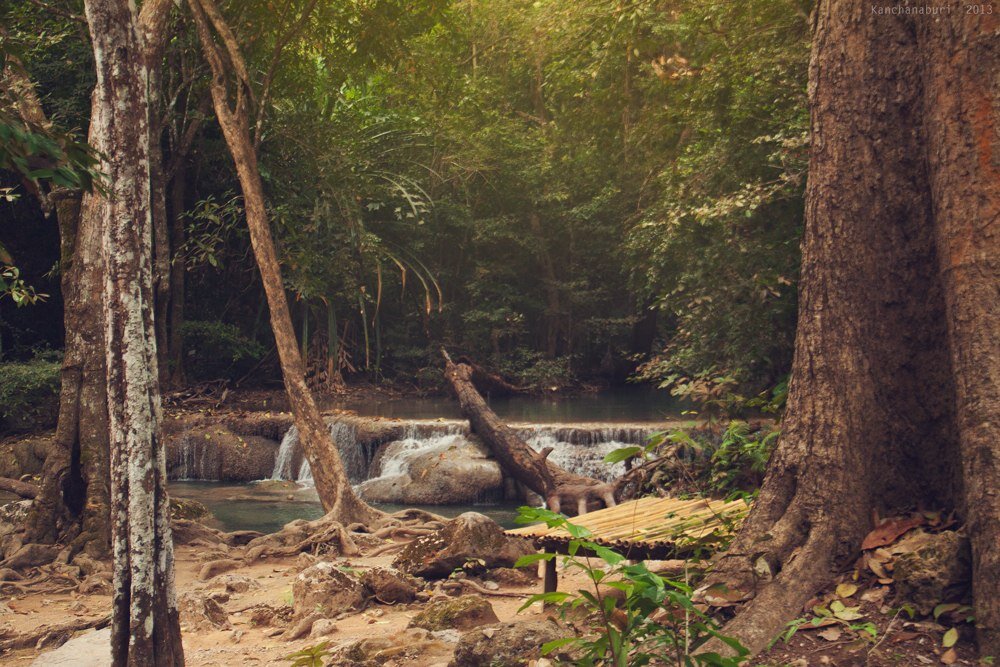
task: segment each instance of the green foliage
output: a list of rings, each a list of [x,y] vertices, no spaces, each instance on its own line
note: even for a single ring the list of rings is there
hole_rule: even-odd
[[[329,648],[330,643],[325,641],[315,645],[304,648],[285,657],[283,659],[292,663],[290,667],[322,667],[325,663],[325,659],[331,655]]]
[[[6,295],[19,307],[40,302],[48,298],[47,294],[38,292],[21,278],[19,269],[9,264],[5,265],[5,251],[0,244],[0,301]]]
[[[715,491],[725,493],[753,491],[760,487],[769,460],[781,431],[775,426],[754,428],[744,421],[732,421],[722,436],[722,442],[711,455],[708,473],[710,488]]]
[[[51,355],[40,355],[28,362],[9,362],[0,364],[0,420],[7,426],[16,430],[47,427],[53,424],[58,405],[58,396],[60,385],[60,361]]]
[[[538,602],[554,605],[564,617],[578,610],[587,611],[594,627],[591,634],[560,639],[543,646],[542,651],[547,654],[566,646],[574,651],[574,664],[585,666],[600,665],[628,667],[652,664],[667,664],[686,667],[702,666],[735,667],[747,661],[749,652],[734,639],[720,634],[717,624],[694,605],[690,583],[666,579],[650,571],[644,563],[629,564],[624,556],[589,539],[590,531],[569,521],[565,516],[543,509],[521,507],[518,520],[522,523],[544,522],[550,527],[560,527],[571,535],[564,563],[565,567],[583,571],[593,589],[532,595],[521,609]],[[699,649],[714,636],[736,651],[736,657],[726,657]],[[556,558],[555,554],[541,553],[522,557],[516,567]],[[619,591],[619,596],[609,594],[611,590]]]
[[[261,344],[246,337],[236,326],[216,321],[192,321],[184,322],[182,332],[186,371],[196,380],[211,380],[225,378],[235,379],[245,372],[267,352]]]

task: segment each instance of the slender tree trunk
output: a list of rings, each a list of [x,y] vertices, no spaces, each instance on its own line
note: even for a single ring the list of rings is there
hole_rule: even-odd
[[[782,437],[754,508],[714,577],[755,597],[725,629],[756,652],[766,645],[832,575],[855,558],[876,509],[881,515],[915,506],[953,508],[962,513],[972,540],[977,627],[982,654],[1000,655],[1000,553],[1000,435],[996,418],[1000,411],[1000,353],[996,331],[1000,330],[1000,230],[1000,182],[997,125],[1000,60],[995,17],[970,16],[958,3],[937,17],[872,15],[871,7],[855,0],[824,0],[819,5],[810,74],[811,150],[795,359]]]
[[[359,499],[351,486],[340,456],[305,380],[305,367],[298,347],[280,271],[280,267],[266,212],[264,193],[255,151],[251,140],[249,117],[245,106],[246,80],[237,80],[238,98],[234,109],[229,106],[225,68],[212,33],[212,27],[218,32],[237,71],[246,71],[232,35],[218,10],[210,0],[189,0],[202,45],[213,74],[211,90],[216,115],[235,164],[243,195],[245,211],[252,245],[269,306],[271,323],[286,390],[301,444],[312,469],[315,485],[325,510],[344,523],[375,521],[382,515]]]
[[[95,93],[97,113],[90,123],[103,148],[102,170],[108,175],[108,193],[97,201],[105,279],[103,284],[108,408],[110,423],[114,586],[112,620],[112,658],[115,666],[136,665],[174,666],[184,664],[174,583],[173,552],[166,482],[165,450],[159,436],[161,413],[153,316],[149,82],[146,53],[134,4],[128,0],[86,0],[85,6],[94,52],[97,80]]]

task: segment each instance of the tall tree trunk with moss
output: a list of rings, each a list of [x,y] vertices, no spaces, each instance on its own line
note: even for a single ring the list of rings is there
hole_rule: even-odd
[[[96,558],[110,554],[110,495],[108,423],[102,306],[103,261],[101,255],[100,201],[97,193],[81,194],[57,190],[48,197],[59,227],[61,252],[60,264],[66,338],[61,380],[59,419],[53,443],[43,467],[41,487],[28,521],[26,539],[35,542],[71,541],[74,552],[82,550]],[[162,46],[171,0],[148,0],[142,7],[140,25],[146,37],[146,60],[158,59]],[[98,152],[106,152],[102,137],[92,127],[87,140]],[[92,100],[91,117],[97,117],[104,112],[102,97],[95,95]],[[35,97],[28,114],[44,119],[43,110]]]
[[[1000,133],[1000,49],[998,16],[971,15],[958,3],[934,17],[878,15],[858,0],[825,0],[819,4],[810,75],[811,150],[798,325],[792,381],[782,437],[754,508],[715,576],[754,597],[725,629],[755,651],[762,649],[824,584],[856,557],[875,510],[882,516],[916,506],[957,510],[972,542],[975,616],[981,654],[1000,656],[1000,351]]]
[[[310,464],[318,494],[325,510],[344,523],[375,521],[381,514],[363,502],[353,491],[338,451],[305,380],[305,367],[297,342],[266,210],[263,188],[246,105],[249,94],[247,71],[234,37],[221,13],[211,0],[189,0],[201,43],[213,75],[211,90],[215,112],[236,167],[244,199],[244,204],[251,242],[263,283],[284,381],[300,443]],[[235,70],[236,103],[230,107],[226,73]],[[213,32],[218,35],[229,61],[227,68]]]
[[[105,268],[103,284],[107,390],[111,453],[111,508],[114,566],[114,585],[112,615],[112,658],[115,665],[184,665],[174,580],[169,501],[166,492],[165,448],[160,437],[161,407],[158,387],[156,342],[153,321],[152,208],[150,149],[150,104],[147,53],[135,6],[128,0],[86,0],[85,8],[93,46],[97,79],[95,98],[99,113],[91,119],[92,130],[103,149],[102,169],[108,176],[108,192],[97,199],[101,254]]]

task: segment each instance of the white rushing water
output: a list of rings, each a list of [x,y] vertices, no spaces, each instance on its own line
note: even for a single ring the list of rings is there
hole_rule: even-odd
[[[607,481],[613,480],[625,472],[624,463],[608,464],[602,460],[611,451],[627,446],[645,444],[655,429],[638,426],[572,426],[555,424],[546,425],[518,426],[514,428],[536,452],[551,446],[549,458],[553,463],[573,473]],[[401,439],[381,445],[384,455],[380,463],[379,478],[407,475],[410,462],[419,455],[449,448],[467,440],[467,427],[462,423],[445,423],[439,424],[423,422],[409,425]],[[291,480],[311,484],[312,476],[308,462],[300,450],[297,430],[293,425],[284,436],[277,454],[271,479]],[[350,424],[336,422],[330,425],[331,435],[337,445],[352,481],[363,481],[369,476],[364,454],[357,442],[355,428]]]

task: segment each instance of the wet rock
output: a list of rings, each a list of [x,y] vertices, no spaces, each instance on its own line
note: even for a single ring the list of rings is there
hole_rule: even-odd
[[[218,602],[203,594],[196,592],[188,592],[178,597],[178,603],[181,623],[189,629],[198,630],[231,630],[231,625],[228,619],[228,615]]]
[[[450,521],[441,529],[433,534],[420,537],[408,544],[395,559],[393,565],[404,572],[427,578],[444,577],[467,562],[481,560],[485,567],[510,567],[522,556],[535,552],[533,546],[526,540],[506,536],[502,527],[490,518],[474,512],[467,512]]]
[[[929,614],[938,603],[962,600],[968,596],[971,577],[971,552],[968,537],[954,531],[946,531],[935,534],[918,531],[913,531],[893,546],[892,551],[896,556],[893,576],[897,589],[897,599],[911,603],[920,614]]]
[[[458,643],[450,667],[523,667],[540,658],[542,645],[563,637],[570,636],[571,632],[560,628],[557,624],[548,620],[521,620],[496,624],[471,630],[465,633]],[[569,660],[569,656],[561,655],[557,652],[547,657],[560,660]]]
[[[484,498],[503,496],[504,481],[500,466],[490,455],[489,450],[479,442],[467,440],[464,435],[442,438],[442,444],[412,456],[406,463],[406,470],[399,474],[378,476],[365,482],[359,487],[359,493],[366,501],[405,504],[458,504],[471,503]],[[407,441],[391,443],[380,455],[383,463],[406,457]]]
[[[204,564],[199,572],[198,579],[201,581],[207,581],[220,574],[242,567],[243,563],[239,561],[231,559],[220,559],[210,561]]]
[[[409,627],[423,628],[427,630],[434,631],[454,629],[463,630],[498,622],[499,620],[489,602],[480,596],[476,595],[467,595],[456,598],[449,598],[433,600],[410,621]]]
[[[360,608],[364,602],[364,589],[359,581],[330,562],[319,562],[304,570],[295,577],[292,588],[293,592],[295,618],[303,618],[316,613],[332,615],[342,611]]]
[[[416,582],[409,576],[393,568],[374,568],[363,572],[361,582],[365,588],[366,592],[380,602],[386,604],[405,603],[412,602],[415,598],[418,588]]]
[[[192,479],[247,482],[269,477],[273,469],[274,461],[279,445],[277,440],[254,435],[239,435],[223,424],[212,423],[204,419],[166,421],[164,425],[164,436],[167,453],[168,479]]]

